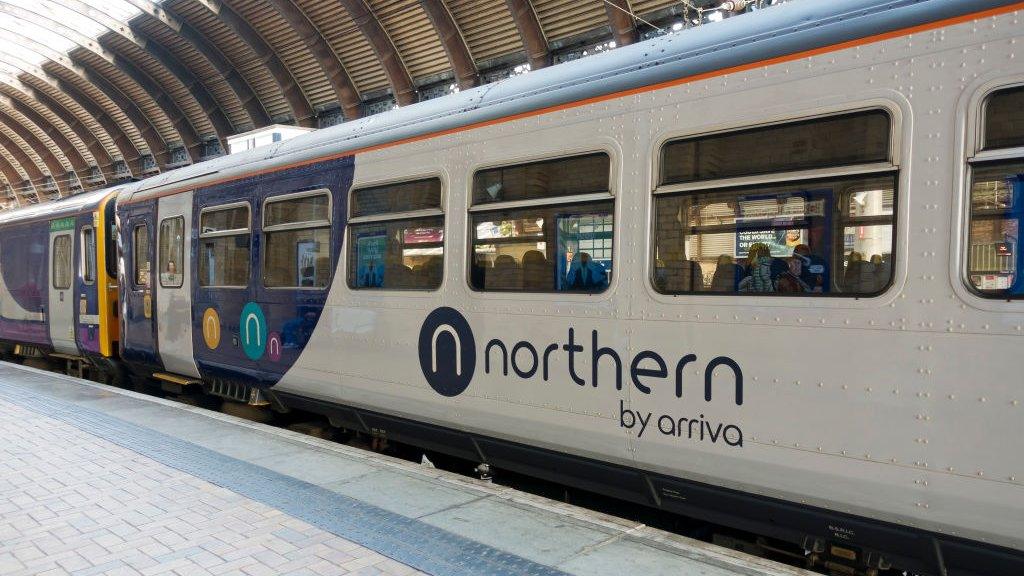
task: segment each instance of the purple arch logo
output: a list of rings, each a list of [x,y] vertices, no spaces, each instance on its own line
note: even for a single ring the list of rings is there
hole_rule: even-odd
[[[268,359],[273,362],[277,362],[280,360],[282,352],[282,342],[280,334],[276,331],[272,331],[268,334],[266,352]]]

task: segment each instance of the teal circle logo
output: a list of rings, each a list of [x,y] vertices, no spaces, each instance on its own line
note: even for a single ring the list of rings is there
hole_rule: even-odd
[[[268,333],[266,319],[258,303],[249,302],[242,309],[240,320],[240,337],[245,355],[253,360],[259,360],[263,355],[267,345]]]

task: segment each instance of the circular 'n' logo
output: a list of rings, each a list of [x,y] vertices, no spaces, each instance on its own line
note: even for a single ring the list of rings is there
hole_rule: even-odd
[[[441,307],[430,313],[424,321],[419,334],[418,349],[420,366],[426,380],[435,391],[444,396],[451,397],[461,394],[471,382],[475,368],[475,358],[476,347],[471,328],[465,318],[455,309],[448,307]]]
[[[221,335],[221,328],[219,315],[214,308],[208,308],[204,311],[202,329],[204,340],[209,349],[214,350],[219,346]]]
[[[240,318],[240,336],[245,354],[252,360],[259,360],[263,355],[266,348],[268,332],[266,320],[263,311],[257,303],[249,302],[243,307]]]

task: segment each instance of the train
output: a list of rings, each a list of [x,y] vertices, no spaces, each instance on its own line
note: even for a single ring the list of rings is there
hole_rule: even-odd
[[[799,0],[761,12],[672,34],[111,188],[0,214],[0,354],[82,360],[106,374],[188,388],[251,405],[320,414],[332,425],[791,543],[834,572],[874,574],[892,568],[923,575],[1024,575],[1024,393],[1020,360],[1024,346],[1024,257],[1019,238],[1024,209],[1024,4],[1005,0]]]

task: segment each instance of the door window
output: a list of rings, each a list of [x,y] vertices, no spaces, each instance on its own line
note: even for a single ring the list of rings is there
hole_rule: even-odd
[[[183,233],[184,229],[184,219],[181,215],[161,220],[159,232],[159,254],[160,286],[166,288],[180,288],[183,282],[184,261],[183,263],[184,243]]]
[[[150,270],[148,225],[142,224],[135,227],[133,232],[134,276],[134,282],[137,288],[148,288],[150,285]]]
[[[71,285],[72,267],[72,243],[70,234],[62,234],[54,238],[53,243],[53,259],[52,280],[53,288],[60,290],[69,289]]]
[[[81,244],[82,248],[81,255],[81,275],[84,283],[91,286],[95,281],[97,268],[96,257],[96,240],[95,229],[92,227],[83,227],[81,234]]]

